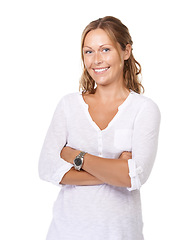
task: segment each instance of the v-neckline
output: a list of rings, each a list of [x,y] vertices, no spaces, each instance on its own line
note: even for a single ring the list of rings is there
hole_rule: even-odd
[[[92,118],[89,112],[89,106],[85,101],[83,97],[82,93],[79,93],[80,101],[85,110],[85,112],[89,120],[89,121],[97,131],[103,132],[109,129],[110,126],[115,122],[119,115],[121,110],[130,102],[131,94],[132,96],[133,91],[130,91],[129,95],[127,97],[123,102],[123,103],[118,106],[118,110],[116,114],[114,116],[110,121],[107,126],[103,129],[100,128]]]

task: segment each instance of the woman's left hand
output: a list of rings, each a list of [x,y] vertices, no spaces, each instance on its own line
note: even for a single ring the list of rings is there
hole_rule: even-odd
[[[60,154],[61,158],[70,163],[73,164],[73,162],[75,158],[81,151],[73,149],[73,148],[67,146],[63,148]]]

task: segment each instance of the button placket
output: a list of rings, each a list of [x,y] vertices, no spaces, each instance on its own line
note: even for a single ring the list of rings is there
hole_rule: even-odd
[[[98,136],[98,152],[100,157],[102,157],[102,133],[103,132],[99,131]]]

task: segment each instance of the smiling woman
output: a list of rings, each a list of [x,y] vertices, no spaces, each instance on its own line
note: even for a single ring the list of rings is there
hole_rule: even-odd
[[[131,50],[131,46],[129,43],[124,51],[118,44],[117,50],[114,44],[103,29],[97,29],[89,32],[86,37],[84,42],[83,51],[85,67],[87,71],[94,81],[98,84],[105,85],[110,84],[123,84],[123,75],[124,61],[130,57]]]
[[[81,51],[84,68],[80,83],[80,88],[84,92],[95,93],[95,81],[89,73],[87,68],[87,64],[88,60],[92,60],[95,56],[97,61],[108,60],[108,55],[111,59],[111,50],[116,55],[116,59],[121,64],[120,66],[122,73],[123,78],[126,88],[130,89],[140,94],[144,89],[142,85],[139,80],[138,76],[141,72],[141,67],[139,63],[135,59],[132,52],[132,46],[133,42],[128,29],[119,19],[113,18],[108,16],[97,20],[90,23],[84,30],[82,36],[81,47]],[[104,70],[100,70],[100,67],[96,66],[96,72],[102,71]],[[88,41],[90,41],[91,46],[88,45]],[[96,34],[93,32],[96,31]]]
[[[156,156],[160,119],[160,113],[156,104],[150,99],[141,95],[142,87],[137,75],[141,72],[140,66],[134,58],[132,52],[132,41],[127,28],[121,21],[113,17],[105,17],[89,24],[83,32],[81,49],[84,68],[80,83],[81,93],[74,93],[64,96],[57,106],[42,149],[39,164],[39,171],[40,177],[61,187],[60,193],[54,206],[52,222],[46,240],[76,240],[81,239],[86,240],[90,239],[101,240],[143,240],[140,188],[148,179]]]

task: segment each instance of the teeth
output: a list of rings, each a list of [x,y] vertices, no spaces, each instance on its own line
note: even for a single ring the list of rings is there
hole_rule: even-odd
[[[95,72],[102,72],[107,70],[109,68],[104,68],[100,69],[94,69]]]

